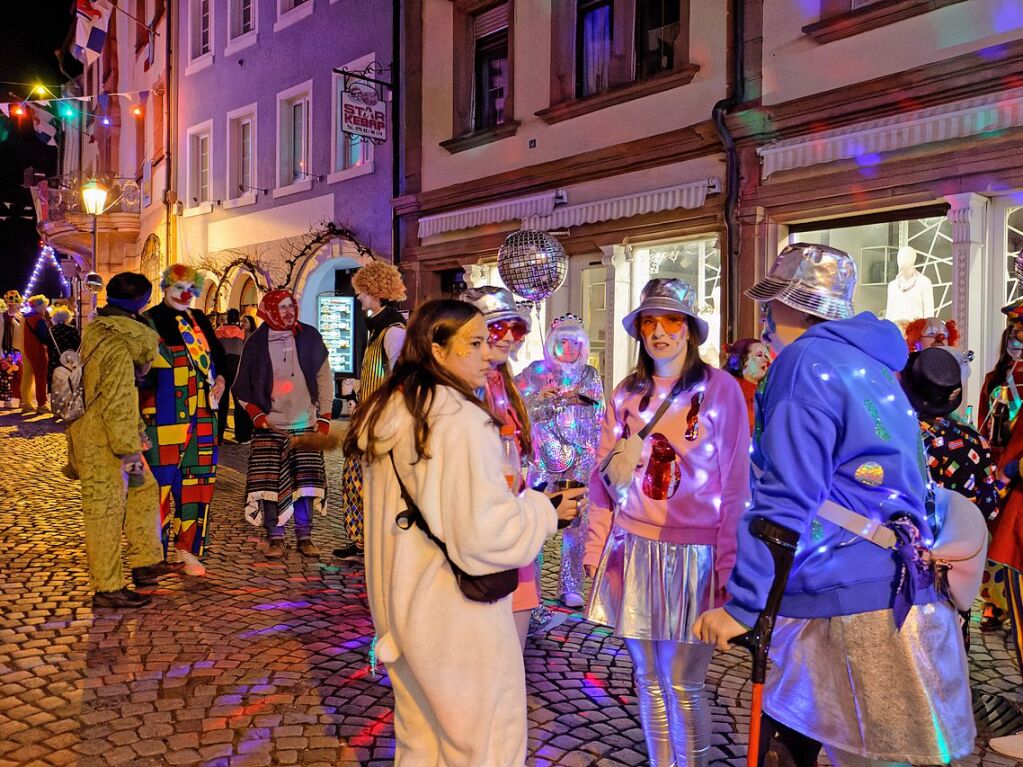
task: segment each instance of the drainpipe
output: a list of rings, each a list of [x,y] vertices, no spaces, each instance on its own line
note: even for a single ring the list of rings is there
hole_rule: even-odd
[[[401,78],[401,23],[402,19],[401,0],[393,0],[392,7],[392,62],[390,75],[392,103],[391,125],[392,139],[392,201],[400,195],[400,168],[401,146],[399,139],[400,134]],[[395,265],[400,264],[401,250],[401,234],[399,217],[392,203],[392,258]]]
[[[164,195],[165,221],[164,254],[160,266],[162,271],[165,258],[167,266],[170,264],[171,250],[171,221],[173,209],[172,195],[175,188],[173,159],[175,148],[172,139],[176,133],[172,128],[172,95],[175,99],[178,91],[171,77],[176,77],[176,71],[173,66],[173,45],[174,31],[173,2],[166,2],[165,7],[165,77],[163,106],[164,106],[165,137],[164,141],[165,161],[165,186]]]
[[[717,102],[713,107],[712,118],[726,154],[725,208],[724,212],[725,234],[723,251],[726,257],[728,280],[728,292],[726,326],[726,340],[733,341],[737,332],[738,318],[738,304],[740,297],[738,278],[739,248],[738,224],[736,218],[740,181],[739,157],[734,140],[727,127],[725,118],[728,113],[744,100],[745,90],[744,56],[745,0],[731,0],[731,14],[730,43],[732,77],[727,97]]]

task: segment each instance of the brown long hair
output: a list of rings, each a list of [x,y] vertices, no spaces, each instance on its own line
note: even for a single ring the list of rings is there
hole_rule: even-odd
[[[506,362],[498,367],[501,374],[509,403],[514,410],[523,428],[519,436],[523,456],[528,457],[532,455],[531,425],[527,409],[512,375],[510,365]]]
[[[622,384],[629,394],[641,393],[642,397],[640,403],[640,410],[645,411],[649,404],[654,388],[653,376],[655,371],[654,360],[646,350],[641,339],[638,344],[638,359],[633,372],[625,378]],[[699,355],[698,329],[695,321],[692,317],[685,315],[687,328],[686,349],[686,360],[681,371],[680,380],[684,380],[690,386],[706,377],[708,366]]]
[[[446,386],[456,390],[469,402],[493,417],[466,382],[450,373],[437,362],[432,351],[433,342],[446,348],[461,328],[481,312],[468,302],[450,299],[435,299],[423,303],[413,313],[407,328],[405,342],[393,369],[378,389],[357,408],[343,443],[344,454],[351,456],[366,456],[371,462],[382,456],[376,449],[376,431],[385,408],[393,396],[400,396],[413,419],[416,459],[430,458],[429,445],[431,426],[427,416],[438,386]],[[367,447],[364,451],[357,442],[365,431]]]

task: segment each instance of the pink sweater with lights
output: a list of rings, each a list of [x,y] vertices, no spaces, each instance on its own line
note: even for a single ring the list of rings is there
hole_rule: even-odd
[[[624,507],[613,518],[610,498],[595,473],[589,483],[590,515],[583,564],[597,566],[613,521],[626,530],[641,537],[684,544],[714,544],[718,583],[725,584],[735,560],[737,523],[749,500],[749,427],[745,400],[737,381],[725,372],[711,368],[706,379],[691,389],[680,393],[645,441],[639,468],[635,470]],[[597,452],[598,462],[604,458],[624,431],[635,435],[646,424],[676,381],[672,379],[654,377],[655,390],[645,411],[640,412],[641,395],[626,393],[622,385],[617,387],[608,406]],[[676,475],[680,478],[676,491],[665,500],[654,500],[642,490],[654,441],[659,433],[675,451]],[[693,396],[702,389],[703,399],[695,416],[697,427],[694,434],[690,426],[694,412]]]

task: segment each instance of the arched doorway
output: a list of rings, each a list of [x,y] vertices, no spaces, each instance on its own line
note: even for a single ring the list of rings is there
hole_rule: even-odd
[[[247,314],[254,315],[259,302],[258,288],[253,278],[247,274],[242,277],[243,281],[239,295],[239,311],[243,314]]]

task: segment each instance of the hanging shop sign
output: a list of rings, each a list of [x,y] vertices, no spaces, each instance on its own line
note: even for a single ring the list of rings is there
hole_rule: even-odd
[[[360,82],[351,82],[342,94],[342,131],[361,136],[377,142],[387,141],[387,117],[386,102],[381,100],[376,89],[371,84]]]

